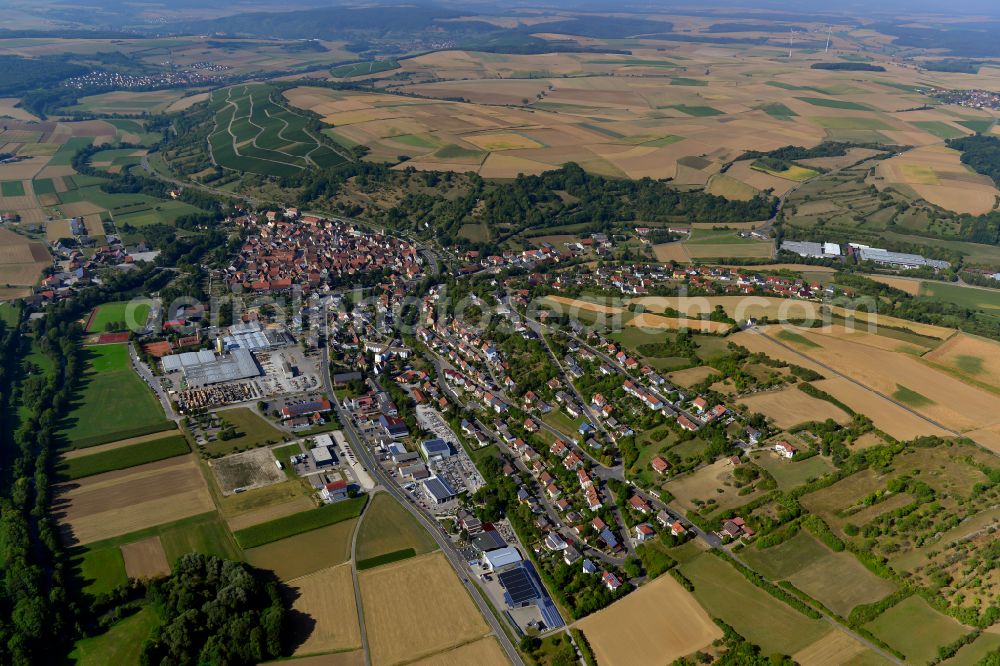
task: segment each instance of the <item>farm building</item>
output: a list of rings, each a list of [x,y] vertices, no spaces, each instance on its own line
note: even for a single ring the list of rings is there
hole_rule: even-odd
[[[164,356],[161,361],[165,373],[181,372],[188,386],[193,388],[257,377],[263,374],[252,353],[244,349],[236,349],[226,355],[217,356],[213,351],[205,350]]]
[[[458,494],[445,479],[434,476],[423,481],[424,488],[429,498],[436,504],[442,504],[455,498]]]
[[[439,460],[452,456],[451,448],[448,443],[443,440],[438,438],[425,441],[421,443],[421,449],[425,457],[430,461]]]
[[[951,266],[950,262],[925,258],[921,255],[889,251],[882,248],[874,248],[855,244],[851,244],[858,261],[868,261],[901,269],[914,269],[926,266],[936,269],[945,269]]]

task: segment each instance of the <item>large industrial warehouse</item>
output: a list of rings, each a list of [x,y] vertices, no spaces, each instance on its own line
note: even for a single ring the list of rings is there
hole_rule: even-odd
[[[252,353],[245,349],[235,349],[225,355],[217,356],[213,351],[204,350],[166,356],[162,357],[162,366],[165,373],[181,372],[189,388],[195,388],[256,377],[263,374]]]

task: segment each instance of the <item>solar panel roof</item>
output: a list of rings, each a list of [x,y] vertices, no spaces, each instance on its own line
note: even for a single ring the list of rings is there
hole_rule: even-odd
[[[516,606],[528,601],[532,601],[538,598],[538,593],[527,571],[522,567],[519,567],[497,574],[500,583],[505,590],[512,606]]]

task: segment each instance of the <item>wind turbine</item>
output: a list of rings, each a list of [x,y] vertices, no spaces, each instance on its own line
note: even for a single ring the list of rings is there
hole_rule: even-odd
[[[789,48],[788,59],[790,60],[792,57],[792,53],[794,42],[794,35],[795,33],[794,28],[790,28],[789,41]]]
[[[828,53],[830,47],[832,35],[832,25],[828,27],[828,36],[826,44],[825,53]]]

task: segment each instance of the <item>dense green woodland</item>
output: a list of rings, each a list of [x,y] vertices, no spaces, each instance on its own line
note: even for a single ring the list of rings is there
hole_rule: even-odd
[[[676,190],[668,183],[645,178],[637,181],[611,178],[588,173],[577,164],[569,163],[558,169],[535,176],[521,176],[509,182],[491,182],[471,174],[472,188],[461,197],[450,199],[440,194],[409,193],[394,207],[376,214],[373,221],[391,228],[411,231],[423,235],[432,235],[454,245],[488,250],[521,231],[585,223],[592,231],[603,231],[623,222],[731,222],[769,219],[776,209],[776,199],[769,194],[762,194],[748,201],[733,201],[707,193]],[[314,172],[282,181],[285,186],[302,188],[298,203],[303,206],[319,206],[339,193],[348,179],[356,177],[361,185],[387,183],[398,177],[388,165],[351,164],[337,171]],[[471,243],[457,234],[465,223],[486,223],[494,230],[494,241],[491,245]],[[440,174],[425,174],[428,184],[440,178]],[[569,201],[561,193],[570,195]]]
[[[961,152],[961,161],[971,167],[977,172],[989,176],[1000,186],[1000,140],[995,136],[976,135],[948,140],[947,146]]]

